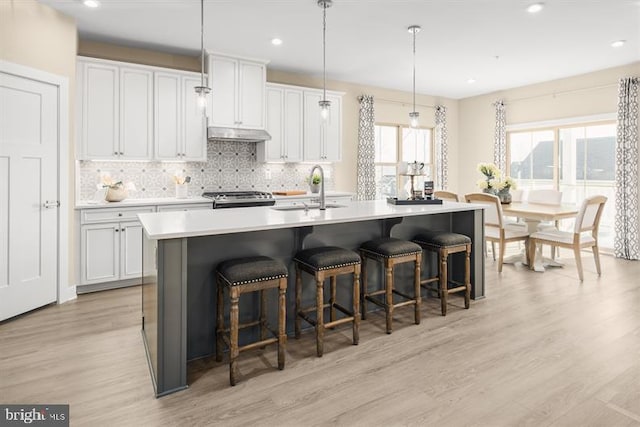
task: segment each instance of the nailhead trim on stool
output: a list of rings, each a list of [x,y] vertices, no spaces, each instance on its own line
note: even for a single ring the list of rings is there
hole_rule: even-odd
[[[445,231],[425,231],[415,236],[413,241],[418,244],[425,250],[435,252],[438,256],[438,276],[421,280],[422,285],[438,281],[440,286],[438,290],[441,301],[441,311],[443,316],[446,316],[447,310],[447,298],[449,294],[465,291],[465,308],[468,309],[470,305],[470,294],[471,290],[470,275],[470,257],[472,241],[468,236],[456,233]],[[448,280],[448,255],[465,251],[465,268],[464,283],[455,282]],[[448,285],[450,282],[458,285],[450,289]]]
[[[217,315],[216,338],[216,361],[222,361],[222,349],[225,343],[229,346],[230,372],[230,385],[235,386],[238,374],[237,359],[240,352],[274,343],[278,343],[278,366],[280,370],[284,369],[286,344],[286,294],[288,271],[286,266],[279,261],[263,256],[256,256],[222,261],[217,268]],[[258,321],[241,324],[239,320],[239,299],[241,294],[260,291],[260,317]],[[266,317],[266,296],[264,291],[269,289],[278,289],[279,296],[278,303],[278,332],[269,329]],[[239,330],[247,327],[260,325],[260,340],[256,342],[239,347],[238,342]],[[230,328],[225,330],[224,311],[224,288],[229,289],[230,308],[229,312]],[[276,338],[266,338],[267,332],[271,332]]]
[[[296,264],[296,292],[295,337],[299,338],[301,331],[301,323],[302,319],[315,327],[317,356],[322,357],[324,348],[324,333],[326,328],[330,328],[343,323],[352,323],[353,331],[353,344],[357,345],[359,341],[360,299],[360,281],[361,261],[359,256],[356,252],[342,248],[329,246],[303,250],[298,252],[293,259]],[[351,311],[338,304],[336,300],[337,275],[353,274],[353,303]],[[316,298],[315,307],[301,308],[302,296],[302,270],[314,276],[316,287]],[[324,304],[324,282],[326,278],[330,278],[330,300],[328,304]],[[330,322],[324,322],[324,308],[330,308]],[[336,309],[347,316],[340,319],[336,319]],[[310,318],[306,313],[313,312],[317,313],[315,319]]]
[[[386,237],[367,241],[361,245],[360,250],[363,263],[362,268],[362,318],[366,319],[367,311],[365,302],[369,301],[385,309],[386,319],[386,330],[388,334],[392,333],[393,312],[395,308],[407,305],[414,305],[414,318],[415,324],[420,324],[420,310],[421,306],[420,285],[420,268],[422,256],[422,248],[415,243],[394,238]],[[393,274],[395,265],[414,261],[414,297],[405,294],[395,290]],[[385,268],[384,289],[372,292],[368,292],[367,259],[372,259],[381,262]],[[400,302],[394,303],[393,294],[400,295],[404,300]],[[379,301],[375,296],[385,294],[384,302]]]

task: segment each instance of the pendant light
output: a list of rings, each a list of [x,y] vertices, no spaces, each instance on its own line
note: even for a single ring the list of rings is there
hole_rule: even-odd
[[[323,99],[319,101],[320,111],[321,117],[323,121],[327,121],[329,114],[329,110],[332,102],[326,99],[326,9],[332,6],[333,2],[332,0],[317,0],[317,5],[323,9],[323,76]]]
[[[408,32],[412,33],[413,37],[413,111],[409,113],[410,121],[410,128],[417,128],[419,124],[419,112],[416,111],[416,104],[415,100],[416,92],[415,86],[416,78],[416,67],[415,63],[416,49],[416,34],[421,31],[421,27],[417,25],[413,25],[408,27]]]
[[[201,0],[201,55],[201,85],[194,88],[197,95],[198,95],[197,99],[198,107],[202,110],[204,115],[206,113],[207,103],[207,97],[211,90],[209,87],[205,86],[204,69],[205,52],[204,49],[204,0]]]

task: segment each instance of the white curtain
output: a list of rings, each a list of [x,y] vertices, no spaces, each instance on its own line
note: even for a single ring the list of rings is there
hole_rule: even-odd
[[[639,232],[640,222],[638,209],[639,205],[639,194],[638,190],[639,168],[638,146],[639,142],[638,131],[638,89],[640,77],[620,79],[619,84],[618,120],[617,129],[616,154],[616,168],[615,172],[616,184],[615,211],[615,235],[614,252],[616,257],[633,260],[640,260],[640,237]]]
[[[506,114],[504,102],[501,100],[494,103],[495,109],[495,126],[494,149],[494,164],[502,171],[506,171]]]
[[[446,114],[446,107],[442,106],[436,106],[435,111],[435,133],[434,137],[435,143],[435,176],[434,174],[435,185],[442,190],[446,190],[448,186],[448,178],[447,137]]]
[[[375,163],[375,125],[374,102],[373,96],[363,95],[358,98],[360,103],[359,116],[358,146],[357,159],[357,200],[374,200],[376,196]]]

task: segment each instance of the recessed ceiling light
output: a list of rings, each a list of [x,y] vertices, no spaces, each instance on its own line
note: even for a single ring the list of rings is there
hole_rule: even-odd
[[[271,41],[272,44],[276,46],[278,46],[282,44],[284,42],[279,38],[273,38]]]
[[[468,84],[472,84],[476,82],[477,81],[473,78],[469,78],[467,81]]]
[[[86,6],[90,8],[96,8],[101,4],[96,0],[84,0],[83,3]]]
[[[625,44],[626,40],[618,40],[611,43],[611,46],[615,48],[621,47]]]
[[[543,9],[544,3],[534,3],[530,5],[529,5],[526,10],[530,13],[535,13],[539,12]]]

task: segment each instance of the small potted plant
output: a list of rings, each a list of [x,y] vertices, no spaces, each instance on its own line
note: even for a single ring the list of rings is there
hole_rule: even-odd
[[[309,183],[309,178],[306,178],[306,182],[309,184],[311,193],[318,193],[320,190],[321,179],[321,175],[318,173],[314,173],[310,182]]]
[[[113,182],[110,176],[103,177],[103,186],[106,190],[105,196],[105,200],[109,202],[118,202],[123,200],[128,197],[128,192],[122,181]]]

